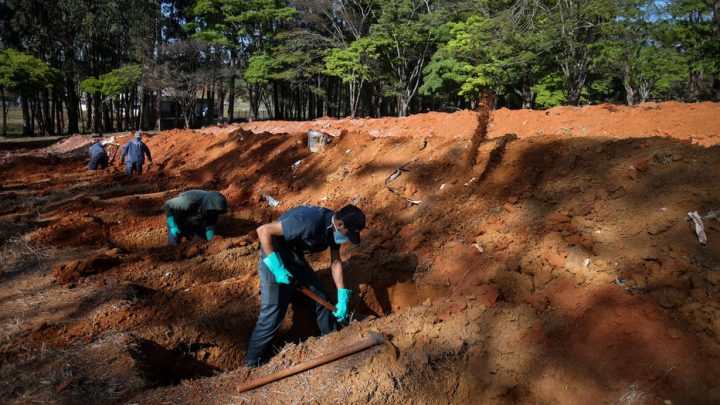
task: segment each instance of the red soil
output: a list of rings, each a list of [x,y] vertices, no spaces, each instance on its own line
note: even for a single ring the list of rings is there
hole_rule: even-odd
[[[29,375],[0,386],[0,394],[11,401],[104,399],[137,402],[328,402],[581,403],[643,401],[650,403],[709,403],[720,400],[720,223],[710,215],[720,207],[716,176],[720,163],[716,145],[718,104],[664,104],[630,107],[600,106],[533,111],[495,111],[485,135],[477,113],[426,114],[400,119],[317,120],[312,122],[262,122],[194,131],[167,131],[146,140],[157,163],[144,176],[126,180],[117,169],[87,174],[78,160],[8,160],[0,193],[26,203],[2,204],[2,221],[30,222],[40,227],[30,238],[58,249],[58,278],[76,287],[62,287],[48,274],[6,272],[0,321],[10,331],[0,345],[7,366],[2,375]],[[367,211],[369,224],[361,245],[343,248],[347,284],[353,288],[352,310],[381,317],[357,322],[338,333],[316,339],[307,312],[297,308],[285,319],[276,343],[304,341],[283,347],[269,365],[249,373],[240,367],[259,306],[255,228],[297,204],[316,204],[338,209],[351,201]],[[231,211],[220,219],[215,240],[166,248],[162,202],[188,188],[216,189],[228,197]],[[238,397],[234,389],[244,380],[311,358],[358,339],[370,328],[391,334],[401,356],[392,360],[382,349],[373,350]],[[74,383],[63,386],[67,377],[45,390],[30,391],[30,377],[47,379],[63,364],[70,364]],[[310,153],[304,132],[312,128],[337,135],[322,153]],[[207,375],[209,369],[225,373],[174,387],[150,389],[152,378],[170,381]],[[686,213],[696,211],[703,215],[708,244],[700,245]],[[325,286],[331,287],[327,253],[310,258]],[[92,265],[113,246],[123,249],[112,266]],[[148,370],[173,369],[177,374],[141,378]],[[72,252],[89,245],[100,249],[89,256]],[[43,349],[51,359],[26,360]],[[278,208],[268,207],[266,194],[280,201]],[[401,175],[386,185],[386,178],[402,166]],[[27,300],[33,310],[11,310]],[[108,367],[97,369],[98,358],[107,358]],[[40,285],[42,300],[32,297]]]

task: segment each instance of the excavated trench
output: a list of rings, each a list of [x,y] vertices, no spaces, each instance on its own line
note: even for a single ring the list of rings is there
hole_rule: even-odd
[[[138,373],[144,380],[148,389],[161,386],[176,385],[182,381],[211,376],[221,371],[199,360],[194,356],[199,350],[210,346],[197,343],[188,344],[184,342],[172,349],[168,349],[152,341],[133,336],[133,340],[128,347],[129,354],[135,361],[135,367]]]

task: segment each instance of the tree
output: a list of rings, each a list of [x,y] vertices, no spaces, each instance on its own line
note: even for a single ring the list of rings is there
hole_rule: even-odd
[[[28,101],[35,101],[41,91],[62,86],[63,77],[62,72],[49,66],[41,60],[30,55],[25,54],[12,49],[7,49],[0,52],[0,88],[3,101],[3,135],[7,134],[5,97],[5,91],[15,94],[23,98],[23,135],[32,135],[32,118],[28,109]],[[41,115],[33,114],[37,119],[40,128],[43,133],[48,132],[52,129],[45,127],[45,121]],[[33,103],[32,108],[34,112],[39,113],[37,106]]]
[[[383,42],[373,41],[374,37],[367,37],[353,41],[347,48],[333,48],[328,51],[324,59],[325,63],[325,68],[324,73],[333,76],[339,77],[343,83],[347,84],[349,88],[350,106],[351,116],[354,118],[357,112],[357,108],[362,88],[366,80],[370,79],[370,65],[372,61],[376,61],[380,56],[379,47]]]
[[[169,45],[165,50],[165,59],[160,68],[163,80],[163,87],[173,101],[177,102],[181,109],[184,120],[185,128],[190,128],[198,97],[201,90],[212,83],[212,77],[207,73],[211,68],[209,60],[209,45],[196,40],[188,40]]]
[[[713,82],[720,73],[720,51],[719,30],[717,13],[720,8],[717,1],[703,0],[671,0],[666,3],[665,14],[656,24],[656,39],[666,47],[678,50],[687,61],[688,71],[687,81],[681,93],[686,100],[693,101],[717,97],[717,94],[712,94]]]
[[[521,98],[523,108],[532,108],[535,96],[534,86],[548,71],[548,58],[550,45],[539,28],[537,20],[545,10],[540,7],[538,10],[529,10],[526,5],[489,11],[486,15],[473,14],[464,21],[447,23],[449,38],[434,54],[432,60],[425,70],[425,83],[420,91],[424,94],[432,94],[451,90],[475,103],[483,90],[490,90],[496,97],[511,93]]]
[[[251,72],[250,77],[257,78],[257,73],[267,67],[267,59],[252,59],[256,54],[269,51],[271,38],[275,33],[276,27],[284,22],[290,22],[295,13],[294,9],[286,5],[280,0],[197,0],[191,11],[194,18],[188,26],[188,30],[192,31],[195,37],[226,48],[230,53],[229,95],[231,107],[234,103],[236,68],[239,64],[241,69],[252,69],[256,72]],[[256,119],[260,101],[266,90],[260,87],[268,84],[262,80],[246,78],[251,109]],[[232,119],[232,109],[229,113]]]
[[[97,78],[91,77],[86,79],[81,82],[81,88],[88,93],[99,94],[102,96],[100,104],[103,108],[107,108],[110,101],[114,101],[118,107],[124,98],[125,105],[124,108],[127,119],[132,108],[129,93],[136,88],[140,80],[142,73],[142,67],[138,65],[128,65],[113,70]],[[122,116],[119,112],[118,108],[118,123],[122,122]],[[120,125],[118,124],[116,129],[120,129]],[[130,120],[125,119],[126,123]]]
[[[434,27],[442,23],[435,17],[440,17],[441,13],[435,13],[429,0],[386,0],[380,4],[380,8],[374,12],[377,22],[371,26],[369,36],[367,40],[383,54],[383,62],[387,64],[392,75],[393,80],[386,85],[386,94],[395,97],[397,101],[397,116],[406,116],[412,99],[416,94],[421,82],[423,69],[433,50]]]

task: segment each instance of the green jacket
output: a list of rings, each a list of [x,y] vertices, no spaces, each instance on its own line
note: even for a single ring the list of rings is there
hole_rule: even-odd
[[[221,193],[202,190],[189,190],[174,198],[166,201],[164,208],[167,216],[172,215],[180,229],[189,229],[202,228],[215,225],[219,215],[227,211],[227,201]]]

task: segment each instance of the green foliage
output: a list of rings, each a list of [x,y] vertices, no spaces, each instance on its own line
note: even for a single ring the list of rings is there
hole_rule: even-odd
[[[101,80],[95,77],[90,77],[83,80],[80,84],[80,88],[84,91],[90,93],[102,92],[103,84]]]
[[[553,73],[541,78],[536,85],[532,86],[532,90],[536,93],[536,97],[535,102],[537,106],[544,108],[550,108],[565,104],[566,100],[564,90],[564,78],[558,73]]]
[[[276,62],[272,57],[272,56],[266,53],[256,53],[249,59],[247,68],[244,72],[243,77],[248,83],[255,84],[267,84],[272,80],[274,72],[276,68]]]
[[[328,75],[338,77],[345,83],[361,80],[366,80],[370,79],[370,63],[379,59],[381,55],[379,48],[386,43],[385,39],[377,36],[370,36],[354,41],[346,48],[333,48],[328,50],[324,58],[325,66],[324,73]]]
[[[19,95],[32,97],[42,90],[61,87],[63,82],[63,75],[61,71],[51,67],[41,60],[30,55],[25,54],[12,49],[7,49],[0,52],[0,87]]]
[[[103,94],[107,97],[114,98],[131,90],[137,85],[142,75],[142,67],[138,65],[127,65],[100,76],[99,78],[91,77],[87,78],[80,83],[80,88],[89,93],[94,93],[98,92]]]
[[[195,18],[185,26],[196,38],[205,40],[215,45],[240,48],[247,47],[259,50],[264,48],[274,32],[272,27],[276,24],[291,22],[296,13],[295,9],[286,5],[282,5],[280,1],[270,0],[197,0],[191,10],[191,15]]]

